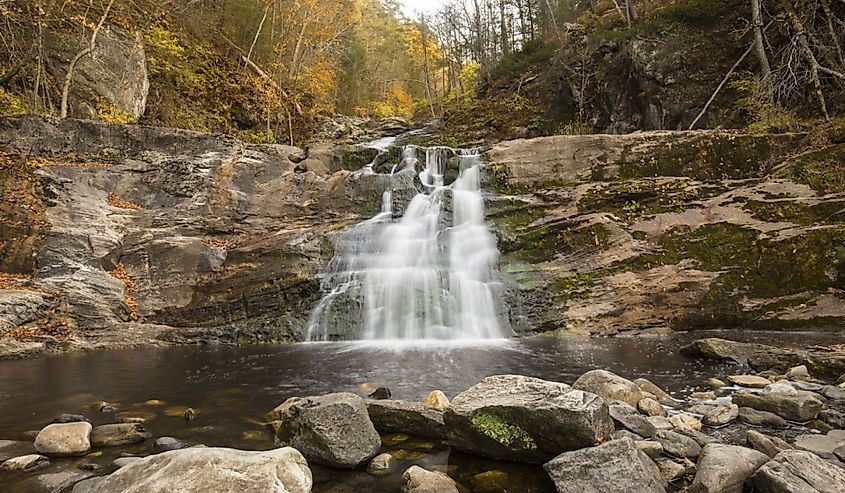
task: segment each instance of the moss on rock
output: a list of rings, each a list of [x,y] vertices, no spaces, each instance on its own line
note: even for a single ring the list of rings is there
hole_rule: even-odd
[[[496,414],[482,411],[474,415],[471,419],[471,426],[481,434],[490,438],[505,446],[517,446],[528,449],[536,449],[537,445],[535,441],[528,432],[519,426],[511,423]]]

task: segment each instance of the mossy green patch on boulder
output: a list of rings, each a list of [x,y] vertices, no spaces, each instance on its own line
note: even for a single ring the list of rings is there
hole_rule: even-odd
[[[494,440],[503,445],[509,446],[520,445],[528,449],[537,449],[536,441],[523,429],[517,425],[510,423],[500,416],[487,412],[480,412],[471,417],[471,424],[474,429],[480,433]]]

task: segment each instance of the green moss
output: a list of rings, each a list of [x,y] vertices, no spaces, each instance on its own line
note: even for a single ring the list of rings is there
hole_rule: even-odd
[[[808,185],[814,189],[823,193],[839,192],[845,188],[845,144],[838,144],[801,155],[786,171],[787,177]]]
[[[511,181],[507,167],[505,165],[493,163],[486,168],[490,183],[491,188],[503,194],[513,195],[525,193],[525,190]]]
[[[750,211],[757,218],[769,222],[787,222],[807,226],[845,221],[845,201],[835,201],[822,203],[814,205],[809,205],[793,201],[764,202],[751,200],[745,203],[744,208]]]
[[[471,426],[478,432],[485,436],[494,440],[502,445],[527,449],[536,449],[537,445],[535,441],[527,431],[517,425],[510,423],[500,416],[484,411],[474,414],[471,420]]]

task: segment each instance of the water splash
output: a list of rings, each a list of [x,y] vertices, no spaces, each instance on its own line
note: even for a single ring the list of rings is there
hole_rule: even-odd
[[[497,272],[498,254],[495,238],[485,224],[483,200],[480,183],[480,157],[477,151],[456,151],[443,147],[424,148],[425,166],[418,175],[422,190],[408,204],[402,217],[397,220],[393,217],[393,198],[390,190],[383,193],[381,213],[351,228],[339,236],[334,256],[322,284],[324,296],[312,312],[306,337],[310,341],[345,339],[386,340],[472,340],[502,338],[513,335],[501,300],[504,289]],[[403,160],[391,171],[415,169],[419,166],[417,146],[407,146],[403,152]],[[453,185],[444,185],[450,159],[457,159],[460,172]]]

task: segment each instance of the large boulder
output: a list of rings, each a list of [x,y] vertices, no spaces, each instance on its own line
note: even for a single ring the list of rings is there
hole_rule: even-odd
[[[384,433],[403,433],[425,437],[440,438],[446,438],[446,432],[443,420],[443,412],[427,406],[422,403],[396,400],[371,400],[366,403],[369,415],[377,431]]]
[[[594,394],[573,389],[566,384],[546,381],[535,378],[512,375],[491,376],[455,397],[444,415],[449,441],[458,449],[489,457],[514,461],[538,463],[549,460],[562,452],[588,447],[608,439],[615,430],[605,402]]]
[[[661,444],[668,455],[681,458],[693,458],[698,457],[701,451],[701,447],[697,441],[690,437],[681,434],[677,432],[660,430],[653,435],[653,440]]]
[[[38,452],[45,455],[57,457],[78,456],[87,454],[91,448],[90,436],[92,429],[92,425],[87,422],[73,422],[75,423],[57,424],[51,424],[42,429],[35,438],[35,447]]]
[[[190,448],[153,455],[124,466],[92,487],[90,493],[167,493],[177,491],[183,493],[227,492],[248,493],[310,493],[312,485],[312,474],[305,459],[297,450],[290,448],[280,448],[268,451],[245,451],[223,448]]]
[[[761,493],[840,493],[845,490],[845,469],[824,460],[809,452],[793,450],[788,450],[781,452],[757,471],[754,482],[754,491]]]
[[[845,351],[828,350],[823,348],[803,350],[790,348],[766,347],[765,349],[754,352],[748,359],[748,364],[757,371],[772,370],[781,373],[785,373],[794,367],[802,365],[806,366],[811,374],[818,377],[835,379],[845,371]]]
[[[354,468],[370,460],[378,454],[381,444],[381,440],[369,417],[364,400],[359,396],[349,393],[336,393],[317,397],[297,398],[290,399],[284,404],[279,416],[280,420],[276,438],[277,444],[293,447],[300,451],[308,460],[338,468]]]
[[[777,392],[764,392],[756,393],[745,391],[738,391],[732,395],[732,402],[741,407],[748,407],[756,410],[770,412],[789,420],[803,422],[815,419],[822,409],[823,404],[813,393],[798,391],[793,393]]]
[[[745,482],[750,479],[758,468],[769,461],[769,456],[757,451],[743,447],[713,443],[705,446],[697,466],[697,474],[687,493],[742,493]]]
[[[638,403],[643,397],[642,392],[637,384],[631,381],[605,370],[593,370],[587,372],[577,379],[573,386],[574,389],[593,393],[609,401],[616,400],[622,401],[636,408]]]
[[[662,493],[666,491],[666,485],[658,466],[628,438],[618,440],[614,440],[599,446],[563,453],[544,465],[544,468],[554,482],[558,493],[583,493],[587,492],[620,493],[636,492],[641,493]]]
[[[444,473],[427,470],[415,465],[407,469],[403,474],[403,478],[404,484],[402,488],[402,493],[458,493],[458,489],[454,480]]]
[[[637,409],[621,401],[616,401],[609,404],[609,413],[614,422],[624,428],[642,437],[647,438],[653,436],[657,430],[646,418],[638,413]]]

